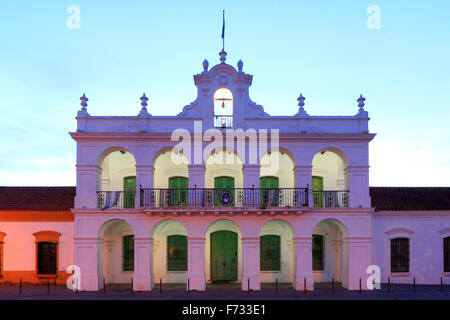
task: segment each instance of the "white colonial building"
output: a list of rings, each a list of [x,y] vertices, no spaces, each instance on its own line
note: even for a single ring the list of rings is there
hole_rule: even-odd
[[[176,116],[152,116],[145,94],[141,97],[141,110],[137,116],[91,116],[87,110],[87,99],[83,94],[82,107],[77,116],[77,131],[70,134],[77,143],[77,175],[76,196],[72,207],[66,203],[47,209],[44,204],[31,208],[15,208],[21,190],[0,189],[0,195],[10,193],[8,203],[0,201],[1,271],[14,282],[22,271],[40,278],[47,276],[62,277],[66,266],[74,264],[81,268],[81,290],[100,290],[105,283],[133,283],[134,290],[151,290],[154,283],[185,283],[190,290],[205,290],[207,284],[213,282],[240,282],[243,290],[260,290],[262,282],[290,282],[296,290],[314,290],[314,283],[336,281],[349,290],[367,289],[368,266],[379,265],[382,283],[389,278],[394,282],[439,284],[441,280],[450,282],[450,188],[369,188],[369,143],[375,136],[368,128],[369,119],[362,96],[357,100],[359,109],[354,116],[311,116],[305,110],[305,97],[298,97],[298,109],[288,116],[269,116],[262,107],[251,100],[249,91],[253,77],[243,71],[243,62],[239,61],[236,69],[226,62],[226,52],[221,51],[219,63],[210,69],[207,61],[203,61],[203,71],[193,77],[198,90],[197,98]],[[44,210],[47,220],[36,222],[39,217],[15,219],[13,210]],[[28,248],[29,256],[13,259],[13,249]],[[54,198],[66,194],[68,190],[52,189]],[[50,218],[52,210],[65,212]]]

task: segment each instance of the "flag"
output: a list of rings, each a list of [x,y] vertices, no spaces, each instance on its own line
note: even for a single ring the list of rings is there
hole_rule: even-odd
[[[221,38],[224,39],[225,28],[225,24],[224,11],[223,12],[223,25]]]

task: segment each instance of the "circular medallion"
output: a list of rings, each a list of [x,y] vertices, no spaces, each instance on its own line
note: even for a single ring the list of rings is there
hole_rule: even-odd
[[[220,197],[220,201],[223,206],[230,206],[232,203],[233,199],[232,195],[229,191],[225,191],[221,193]]]

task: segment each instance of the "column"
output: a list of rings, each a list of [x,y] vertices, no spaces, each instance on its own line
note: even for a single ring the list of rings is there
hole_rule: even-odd
[[[81,277],[81,291],[96,291],[103,287],[103,279],[98,278],[99,271],[102,272],[103,267],[102,260],[98,262],[98,257],[103,258],[103,242],[101,239],[93,238],[74,238],[74,264],[80,267]]]
[[[312,269],[312,237],[298,237],[294,239],[295,257],[295,277],[293,286],[297,290],[305,290],[305,278],[306,280],[306,290],[314,290],[314,279]]]
[[[249,290],[248,286],[250,283],[250,289],[255,290],[261,290],[260,277],[260,241],[259,237],[242,237],[242,259],[243,269],[241,282],[242,290],[245,291]]]
[[[188,185],[189,189],[188,200],[188,204],[194,206],[199,206],[203,203],[204,199],[205,175],[205,165],[201,164],[188,164]]]
[[[153,188],[154,171],[154,167],[151,165],[136,165],[136,191],[135,204],[135,208],[141,207],[141,195],[140,188],[145,189],[149,189]],[[142,201],[142,205],[145,206],[149,204],[149,196],[152,194],[151,191],[144,191]]]
[[[149,237],[134,237],[134,264],[133,287],[133,291],[149,291],[152,289],[151,268],[151,256],[153,245],[153,239]]]
[[[245,206],[251,206],[260,205],[261,203],[259,199],[260,195],[260,190],[259,192],[260,184],[260,164],[244,164],[243,169],[244,191],[242,197],[242,204]]]
[[[294,167],[295,187],[298,188],[308,188],[308,203],[309,207],[313,207],[314,205],[312,193],[312,165],[299,165]],[[297,203],[301,203],[303,199],[298,199]]]
[[[96,165],[76,165],[77,176],[76,187],[75,208],[97,208],[97,190],[98,182],[101,176],[101,168]]]
[[[371,201],[369,193],[369,166],[349,166],[343,171],[347,176],[349,188],[349,208],[371,208]]]
[[[367,286],[366,282],[368,277],[371,276],[367,272],[367,267],[372,264],[372,238],[347,238],[343,240],[344,246],[347,246],[347,255],[348,253],[347,264],[348,271],[347,280],[347,286],[348,290],[359,290],[361,281],[361,290],[367,290]]]
[[[195,290],[204,291],[206,287],[205,262],[205,237],[188,237],[188,269],[186,282],[186,286],[188,286],[188,279],[189,281],[189,290]]]

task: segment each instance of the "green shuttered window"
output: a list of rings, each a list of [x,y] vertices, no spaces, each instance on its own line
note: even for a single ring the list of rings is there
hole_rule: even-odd
[[[260,237],[260,271],[280,271],[280,262],[281,258],[280,249],[280,236],[276,235],[265,235]]]
[[[313,270],[316,271],[323,271],[324,269],[324,236],[315,234],[313,234],[312,255],[314,256],[312,257],[313,263]]]
[[[167,271],[187,271],[187,237],[183,235],[172,235],[167,237]]]
[[[391,273],[405,272],[409,272],[409,239],[405,238],[397,238],[391,240]]]
[[[125,271],[134,271],[134,235],[125,235],[127,236],[123,236],[123,247],[122,258],[123,256],[122,262],[123,262],[122,266],[122,270]]]

